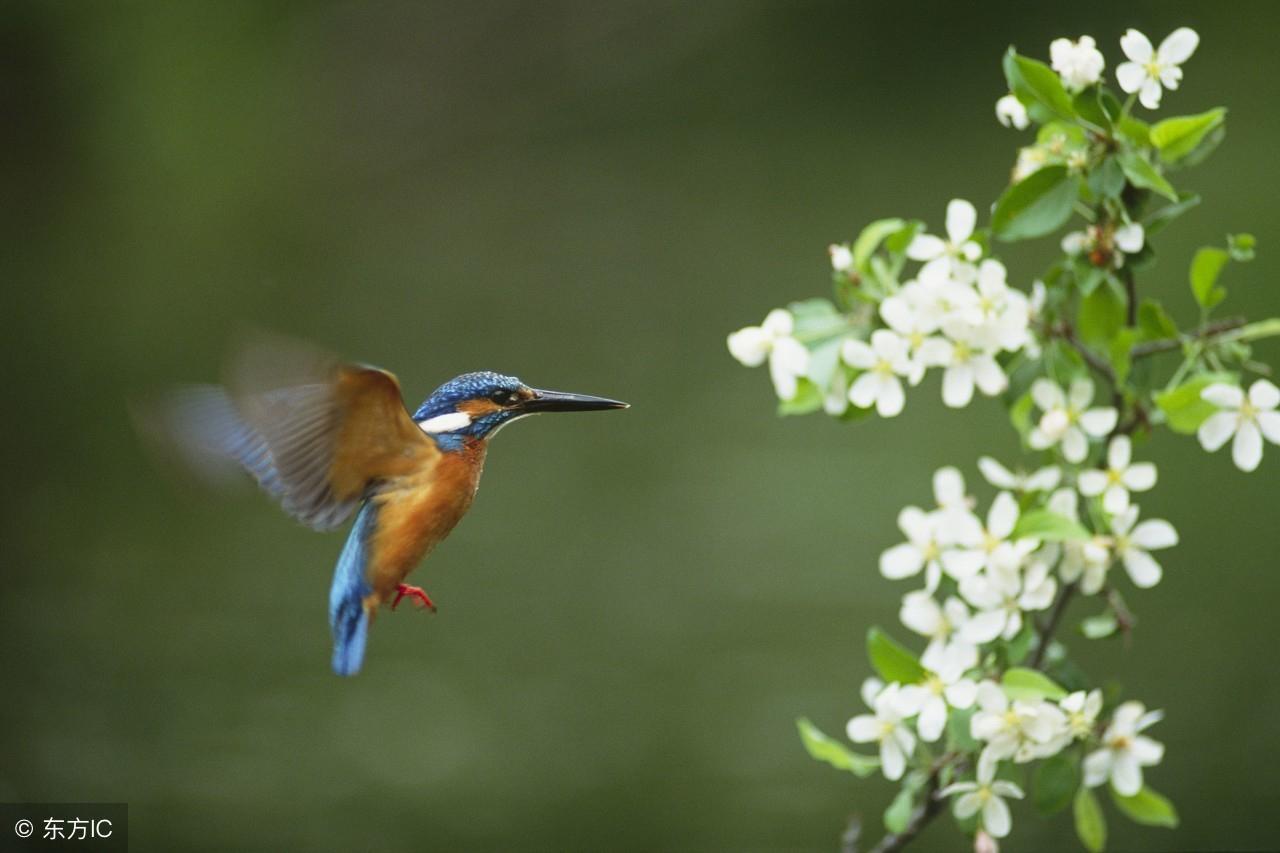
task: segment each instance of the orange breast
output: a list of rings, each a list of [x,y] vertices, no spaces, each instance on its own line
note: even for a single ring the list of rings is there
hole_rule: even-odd
[[[370,543],[368,573],[376,598],[384,601],[425,556],[449,534],[470,507],[478,485],[485,449],[481,441],[474,446],[455,453],[443,453],[428,468],[389,481],[373,499],[379,508],[377,527]]]

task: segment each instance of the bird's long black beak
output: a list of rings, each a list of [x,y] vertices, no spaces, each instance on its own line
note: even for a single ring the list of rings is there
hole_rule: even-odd
[[[601,397],[572,393],[533,389],[534,397],[519,404],[518,408],[524,413],[590,411],[629,408],[629,403]]]

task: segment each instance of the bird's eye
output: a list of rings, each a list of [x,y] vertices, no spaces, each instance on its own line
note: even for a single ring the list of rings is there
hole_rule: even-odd
[[[494,392],[490,395],[490,399],[496,404],[505,406],[514,402],[516,396],[513,392],[506,390],[499,390]]]

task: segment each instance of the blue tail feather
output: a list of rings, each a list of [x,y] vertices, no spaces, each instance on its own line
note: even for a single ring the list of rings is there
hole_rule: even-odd
[[[373,590],[366,577],[368,553],[368,540],[376,525],[377,509],[371,501],[360,509],[336,566],[330,592],[329,615],[334,644],[332,666],[337,674],[347,676],[359,673],[364,657],[369,625],[369,614],[364,610],[363,600]]]

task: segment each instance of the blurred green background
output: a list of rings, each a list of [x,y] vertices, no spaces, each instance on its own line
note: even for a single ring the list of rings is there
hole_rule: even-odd
[[[902,591],[874,571],[903,503],[926,501],[935,466],[1014,454],[1014,437],[997,402],[943,410],[935,381],[913,394],[896,422],[775,418],[767,376],[731,361],[723,337],[790,299],[829,292],[825,247],[880,215],[921,216],[938,226],[947,198],[995,199],[1022,137],[995,124],[1000,52],[1010,43],[1043,58],[1053,36],[1095,34],[1114,69],[1124,28],[1136,25],[1157,39],[1179,24],[1195,26],[1204,38],[1165,114],[1231,106],[1227,144],[1179,184],[1203,191],[1207,203],[1155,240],[1162,260],[1141,285],[1191,319],[1184,268],[1196,246],[1237,230],[1260,235],[1260,261],[1227,271],[1228,312],[1276,315],[1278,6],[1268,3],[881,4],[645,3],[308,3],[6,3],[0,33],[3,74],[3,357],[8,366],[0,619],[0,800],[128,800],[136,849],[829,849],[855,810],[875,835],[890,786],[837,773],[803,754],[792,721],[803,713],[834,734],[858,710],[867,626],[893,623]],[[635,405],[627,414],[539,419],[501,434],[474,512],[417,576],[442,607],[437,617],[401,611],[378,620],[365,674],[347,682],[328,672],[327,586],[343,537],[305,531],[249,488],[213,495],[157,471],[132,434],[125,402],[173,382],[214,380],[228,339],[246,323],[284,331],[399,372],[412,405],[450,375],[477,368],[514,372],[536,384],[622,397]],[[1178,802],[1184,822],[1174,833],[1111,820],[1114,849],[1273,848],[1280,837],[1275,607],[1277,447],[1251,477],[1186,438],[1164,435],[1149,448],[1162,477],[1143,509],[1174,521],[1186,543],[1168,555],[1163,585],[1130,598],[1142,619],[1133,643],[1089,646],[1084,663],[1169,715],[1155,731],[1169,752],[1149,781]],[[1069,816],[1043,823],[1021,806],[1007,849],[1070,849]],[[1005,251],[1013,279],[1026,286],[1052,250],[1047,243]],[[918,848],[956,849],[960,838],[941,820]]]

